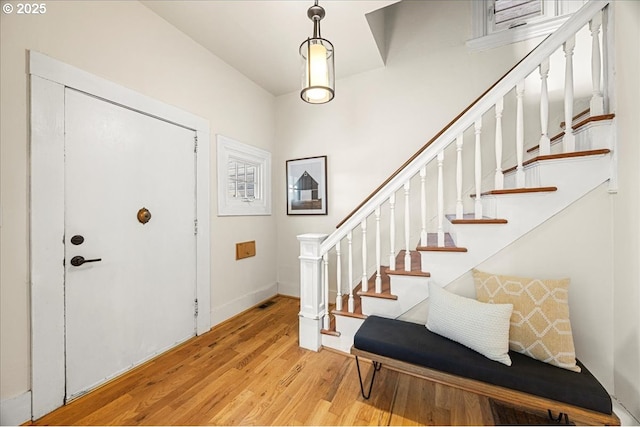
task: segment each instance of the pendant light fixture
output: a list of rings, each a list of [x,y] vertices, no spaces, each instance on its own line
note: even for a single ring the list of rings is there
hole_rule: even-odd
[[[318,5],[318,0],[315,0],[315,4],[308,9],[307,15],[313,22],[314,26],[313,33],[313,37],[307,39],[301,44],[299,50],[302,61],[302,83],[301,98],[306,102],[313,104],[320,104],[328,102],[332,100],[335,94],[334,87],[334,48],[331,42],[321,37],[320,24],[320,20],[324,18],[325,14],[325,9]]]

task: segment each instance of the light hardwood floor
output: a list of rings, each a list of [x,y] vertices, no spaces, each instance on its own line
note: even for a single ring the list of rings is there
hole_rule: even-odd
[[[172,350],[38,420],[33,425],[494,425],[489,402],[484,397],[438,385],[383,368],[377,375],[371,399],[367,401],[361,397],[355,362],[351,357],[328,350],[314,352],[298,348],[298,300],[279,296],[271,300],[275,303],[263,309],[255,308]]]

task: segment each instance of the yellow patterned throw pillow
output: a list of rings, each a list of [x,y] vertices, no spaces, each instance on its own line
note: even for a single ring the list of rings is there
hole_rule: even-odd
[[[580,372],[580,367],[576,365],[575,352],[569,315],[568,298],[569,279],[555,280],[546,280],[490,274],[473,269],[473,273],[478,301],[499,304],[513,304],[513,310],[510,321],[509,342],[510,349],[536,359],[571,371]]]

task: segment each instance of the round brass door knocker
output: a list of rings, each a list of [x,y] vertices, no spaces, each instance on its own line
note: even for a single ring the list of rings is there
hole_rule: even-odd
[[[151,214],[147,208],[143,207],[137,213],[137,218],[140,223],[145,224],[151,219]]]

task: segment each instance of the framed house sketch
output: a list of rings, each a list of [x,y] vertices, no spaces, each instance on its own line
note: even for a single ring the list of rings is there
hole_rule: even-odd
[[[314,157],[291,160],[286,161],[287,189],[287,215],[327,215],[327,156]]]

